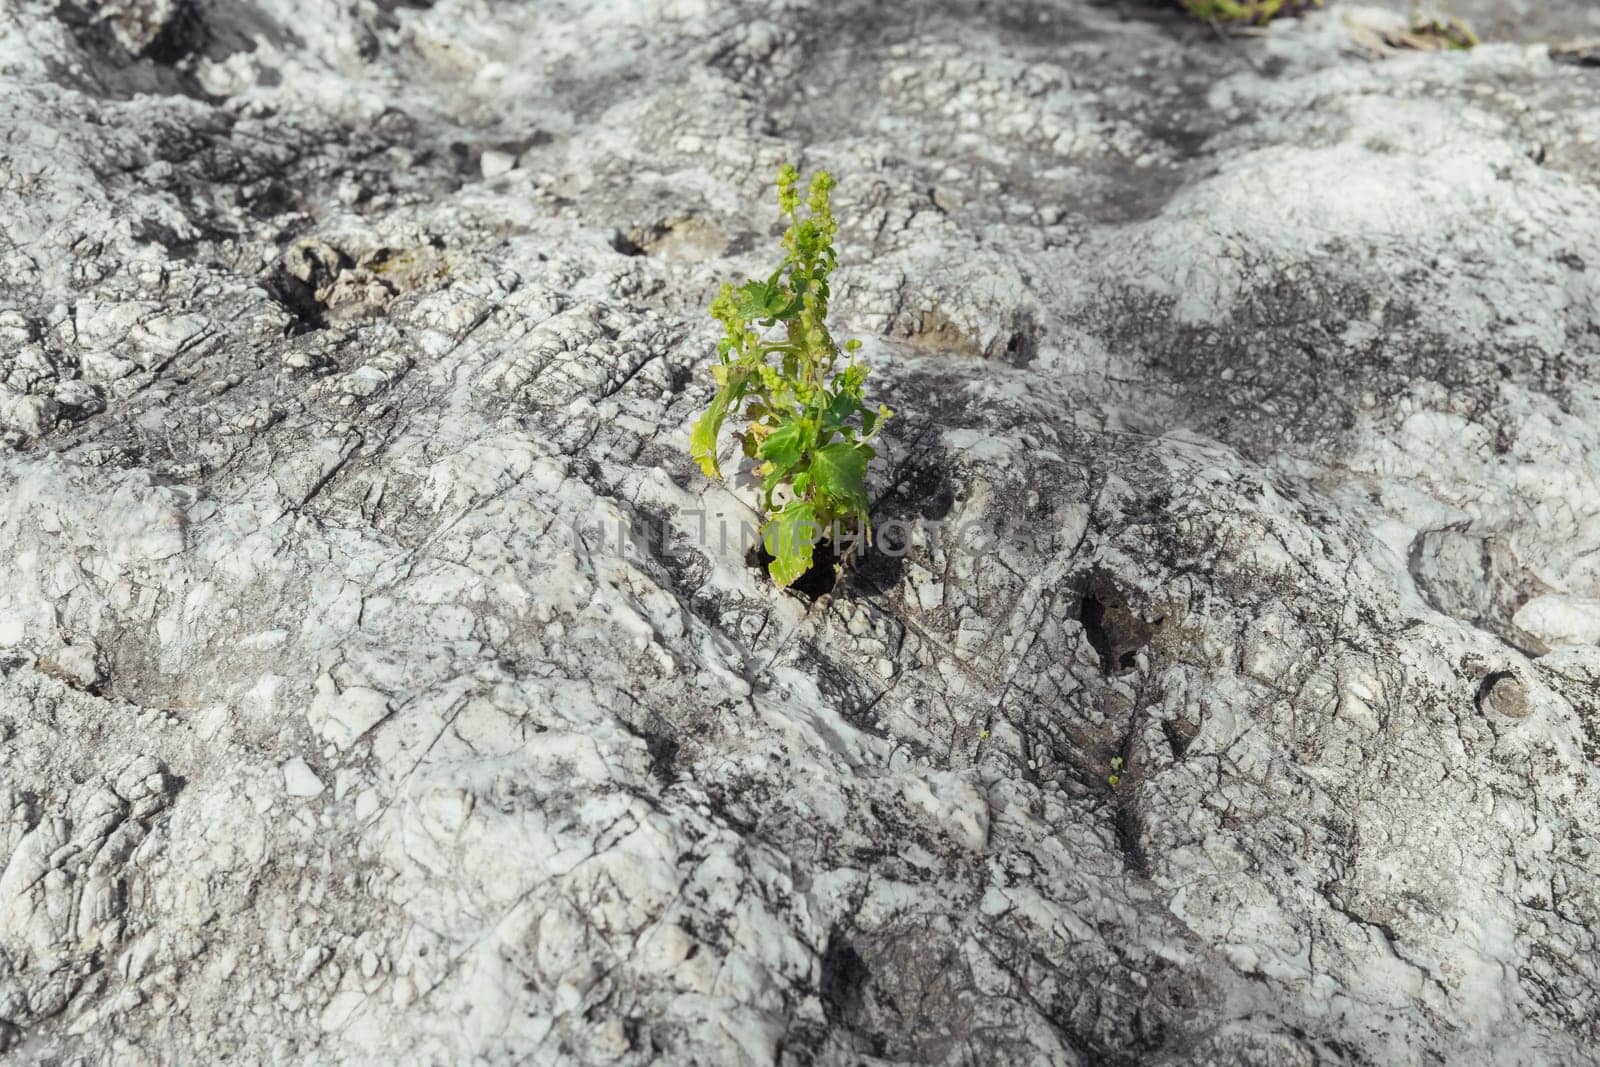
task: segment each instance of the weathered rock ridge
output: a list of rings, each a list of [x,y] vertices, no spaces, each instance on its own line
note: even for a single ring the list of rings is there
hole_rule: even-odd
[[[550,1063],[1569,1064],[1600,1059],[1600,85],[1590,4],[1462,3],[1488,41],[1472,53],[1417,53],[1381,44],[1398,13],[1344,4],[1235,37],[1134,0],[491,2],[487,0],[16,0],[0,14],[0,1049],[14,1063]],[[747,521],[749,492],[706,482],[687,457],[686,428],[708,399],[714,286],[771,265],[771,174],[786,159],[840,178],[839,331],[865,339],[873,394],[900,412],[870,482],[888,543],[817,602],[776,591],[716,526]]]

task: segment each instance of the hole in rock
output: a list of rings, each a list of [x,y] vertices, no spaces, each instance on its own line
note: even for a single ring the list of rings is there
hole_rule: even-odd
[[[1155,628],[1135,613],[1112,580],[1102,575],[1092,578],[1080,604],[1079,619],[1084,628],[1086,638],[1099,657],[1103,673],[1109,676],[1125,673],[1135,668],[1137,653],[1148,644]]]
[[[825,539],[814,545],[812,566],[798,579],[788,587],[788,591],[813,601],[833,590],[838,578],[837,566],[842,562],[831,541]],[[763,545],[752,546],[747,556],[747,564],[761,572],[763,576],[768,575],[768,567],[774,558]]]
[[[613,233],[611,240],[611,247],[620,254],[632,257],[643,256],[647,251],[626,234],[619,230]]]
[[[830,934],[821,962],[820,989],[825,1015],[829,1022],[836,1024],[853,1016],[861,1006],[865,987],[870,977],[870,970],[861,956],[836,928]]]
[[[201,52],[205,47],[208,36],[207,27],[200,13],[192,3],[180,3],[172,16],[144,49],[143,56],[156,63],[168,66],[174,65],[190,55]]]
[[[316,297],[314,288],[280,265],[264,278],[263,285],[269,296],[286,310],[292,319],[289,329],[291,335],[322,329],[326,325],[323,307]]]

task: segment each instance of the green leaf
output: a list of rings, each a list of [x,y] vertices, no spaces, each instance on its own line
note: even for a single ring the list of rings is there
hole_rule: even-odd
[[[718,438],[730,408],[743,396],[746,380],[743,374],[730,377],[726,385],[719,389],[706,411],[695,421],[690,434],[690,452],[708,478],[720,478],[720,470],[716,456]]]
[[[783,424],[763,440],[759,453],[760,457],[768,462],[770,469],[763,482],[764,507],[771,509],[773,491],[787,478],[814,442],[814,433],[812,424],[801,418]]]
[[[830,398],[824,414],[823,430],[843,430],[851,419],[860,411],[862,406],[858,398],[846,393],[838,393]]]
[[[789,469],[773,469],[767,473],[762,482],[763,504],[763,510],[770,511],[772,507],[772,495],[777,488],[789,474]]]
[[[745,283],[737,291],[739,299],[737,306],[740,315],[747,319],[771,319],[783,305],[781,290],[776,286],[752,280]]]
[[[763,544],[773,559],[769,566],[769,573],[778,586],[787,588],[812,566],[814,545],[822,530],[810,502],[797,500],[790,503],[763,527]]]
[[[811,442],[810,423],[801,418],[783,424],[763,441],[759,452],[760,457],[773,463],[775,469],[786,470],[798,463],[805,449]]]
[[[865,485],[866,457],[858,447],[848,442],[839,441],[823,447],[814,453],[810,467],[814,486],[837,502],[858,513],[865,513],[868,506]]]

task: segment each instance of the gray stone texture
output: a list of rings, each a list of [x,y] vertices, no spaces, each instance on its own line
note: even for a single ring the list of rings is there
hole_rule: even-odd
[[[1600,1036],[1600,75],[1593,4],[1461,1],[1487,42],[1464,55],[1392,47],[1407,10],[1340,5],[1239,36],[1135,0],[492,2],[488,0],[9,0],[0,17],[0,1046],[20,1064],[310,1063],[1565,1064],[1595,1062]],[[777,231],[770,178],[785,159],[838,176],[837,333],[865,339],[872,396],[899,411],[869,478],[882,530],[939,520],[903,557],[872,555],[818,602],[775,591],[737,544],[699,536],[699,517],[746,518],[749,487],[707,483],[687,456],[686,429],[709,398],[715,285],[770,270]]]

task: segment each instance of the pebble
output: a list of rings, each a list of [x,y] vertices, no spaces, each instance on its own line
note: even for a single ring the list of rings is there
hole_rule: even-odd
[[[322,781],[303,759],[295,757],[282,764],[285,791],[291,796],[307,798],[314,797],[322,793],[325,787]]]

